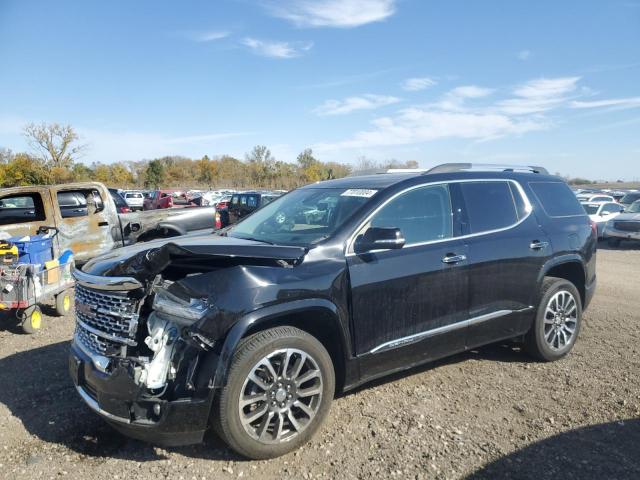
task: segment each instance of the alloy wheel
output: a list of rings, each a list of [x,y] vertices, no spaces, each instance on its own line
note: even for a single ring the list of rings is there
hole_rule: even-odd
[[[565,290],[560,290],[551,297],[545,310],[544,323],[544,338],[549,347],[554,350],[561,350],[567,347],[571,342],[576,330],[578,321],[578,309],[577,302],[573,294]]]
[[[240,420],[246,432],[254,439],[267,444],[286,442],[300,434],[312,422],[321,404],[323,387],[323,376],[315,359],[307,353],[298,349],[287,348],[278,350],[264,357],[253,366],[244,382],[239,399],[239,410]]]

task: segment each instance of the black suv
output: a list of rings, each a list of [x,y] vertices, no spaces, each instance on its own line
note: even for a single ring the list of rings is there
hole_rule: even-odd
[[[236,223],[256,210],[266,205],[283,194],[276,192],[251,191],[249,192],[234,193],[231,198],[227,208],[220,210],[220,229]]]
[[[308,441],[325,419],[336,392],[349,390],[367,381],[449,355],[508,338],[522,342],[531,354],[544,362],[559,359],[571,351],[580,331],[582,314],[595,290],[596,232],[567,183],[537,167],[477,167],[450,163],[419,174],[383,174],[327,181],[299,188],[271,202],[220,236],[186,236],[174,240],[131,246],[95,259],[75,273],[77,326],[71,348],[70,370],[78,391],[87,404],[117,429],[131,436],[166,445],[200,442],[210,424],[235,451],[255,459],[283,455]]]

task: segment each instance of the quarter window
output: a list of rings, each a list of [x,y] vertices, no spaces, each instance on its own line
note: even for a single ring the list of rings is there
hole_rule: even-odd
[[[473,234],[506,228],[518,222],[519,215],[517,210],[513,192],[509,182],[501,181],[487,181],[483,182],[463,182],[459,184],[465,206],[466,218],[469,233]],[[521,199],[519,193],[517,197]]]
[[[445,184],[416,188],[401,195],[392,200],[374,215],[366,227],[400,228],[407,245],[424,242],[446,239],[452,237],[452,219],[449,189]]]
[[[551,217],[583,216],[585,213],[583,208],[580,204],[575,195],[565,182],[530,182],[529,185],[540,202],[545,212]]]

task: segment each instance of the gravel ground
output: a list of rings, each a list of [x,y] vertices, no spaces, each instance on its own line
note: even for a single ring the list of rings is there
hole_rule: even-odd
[[[33,337],[0,328],[0,478],[22,479],[85,478],[98,479],[192,479],[257,477],[262,478],[532,478],[599,479],[603,478],[640,479],[640,283],[640,249],[599,251],[598,263],[599,286],[576,347],[566,359],[552,364],[536,363],[511,345],[493,345],[389,378],[335,400],[328,422],[312,442],[296,452],[272,461],[249,462],[239,458],[212,435],[201,445],[166,450],[126,438],[110,429],[80,401],[67,374],[67,348],[73,329],[73,318],[46,318],[44,329]]]

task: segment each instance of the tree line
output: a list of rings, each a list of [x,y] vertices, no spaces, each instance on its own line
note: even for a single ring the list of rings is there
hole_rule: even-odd
[[[417,162],[411,161],[402,163],[394,160],[378,163],[362,157],[355,166],[336,162],[324,162],[316,158],[311,149],[306,149],[298,155],[295,163],[287,162],[276,159],[265,145],[257,145],[241,159],[227,155],[211,156],[206,155],[198,159],[181,156],[168,156],[147,160],[121,162],[85,164],[79,160],[87,147],[80,144],[78,135],[70,125],[50,124],[29,124],[24,129],[24,135],[30,148],[29,152],[13,152],[7,149],[0,149],[0,187],[53,184],[87,181],[98,181],[112,187],[127,188],[250,188],[291,189],[309,183],[346,176],[356,172],[389,168],[418,168]]]

